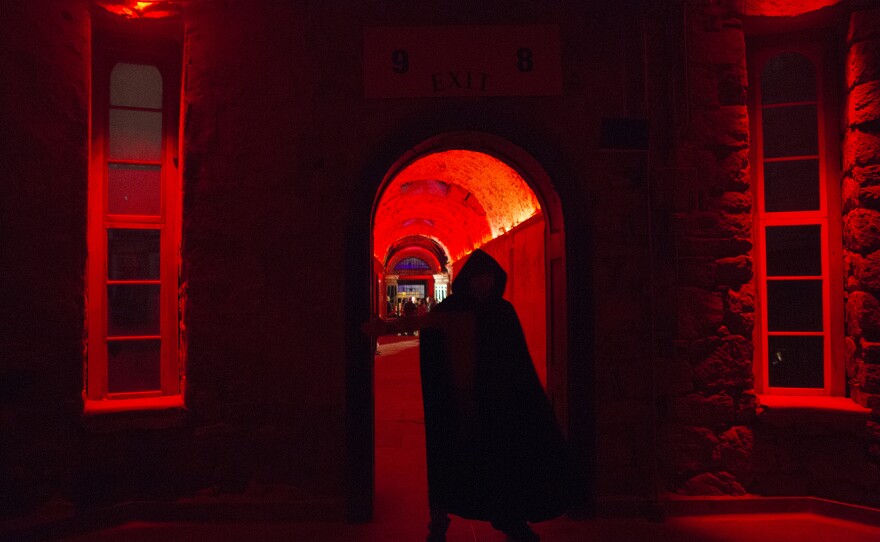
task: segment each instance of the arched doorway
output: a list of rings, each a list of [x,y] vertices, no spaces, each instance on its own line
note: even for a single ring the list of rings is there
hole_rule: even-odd
[[[431,138],[403,153],[385,173],[374,200],[371,227],[372,312],[387,315],[396,311],[391,296],[397,297],[402,274],[396,272],[400,263],[410,258],[420,261],[430,270],[434,283],[450,284],[460,263],[472,249],[480,247],[496,257],[510,276],[507,295],[519,312],[538,372],[563,428],[568,428],[567,306],[564,228],[561,204],[546,172],[537,161],[524,150],[504,139],[490,134],[473,132],[451,132]],[[366,503],[360,506],[373,506],[371,491]],[[375,386],[370,373],[371,397]]]

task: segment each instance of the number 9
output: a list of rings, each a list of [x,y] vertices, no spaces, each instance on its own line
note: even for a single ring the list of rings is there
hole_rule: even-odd
[[[392,51],[391,57],[393,66],[393,73],[403,74],[407,73],[409,68],[408,51],[404,49],[396,49]]]

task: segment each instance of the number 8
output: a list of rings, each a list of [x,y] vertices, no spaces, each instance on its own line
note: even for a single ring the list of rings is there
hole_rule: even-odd
[[[533,67],[532,52],[531,48],[520,48],[517,52],[517,67],[519,71],[523,72],[527,72],[531,71]]]
[[[394,73],[403,74],[407,73],[409,68],[408,51],[404,49],[396,49],[392,51],[391,57],[393,66],[392,70]]]

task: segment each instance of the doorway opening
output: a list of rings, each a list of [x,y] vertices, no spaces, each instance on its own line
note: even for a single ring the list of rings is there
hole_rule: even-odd
[[[372,312],[383,318],[402,317],[407,300],[427,310],[451,293],[451,285],[470,252],[479,247],[495,258],[509,275],[504,297],[512,302],[521,321],[535,369],[564,430],[567,426],[567,322],[564,232],[560,202],[545,171],[528,153],[503,139],[485,133],[447,133],[420,144],[402,156],[386,174],[374,200],[371,228],[372,238]],[[427,515],[424,432],[418,364],[418,338],[411,336],[380,337],[373,358],[373,401],[374,483],[369,505],[379,517],[386,510],[418,515]]]

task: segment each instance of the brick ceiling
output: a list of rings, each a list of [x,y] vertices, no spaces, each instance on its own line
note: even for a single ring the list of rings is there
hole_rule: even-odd
[[[539,212],[540,208],[537,198],[523,178],[507,164],[487,154],[465,150],[449,150],[423,156],[410,164],[388,183],[382,193],[376,208],[374,223],[374,254],[380,262],[387,263],[392,255],[391,250],[397,251],[407,247],[398,241],[405,239],[424,238],[432,240],[443,249],[450,261],[454,261],[486,242],[504,233]]]

